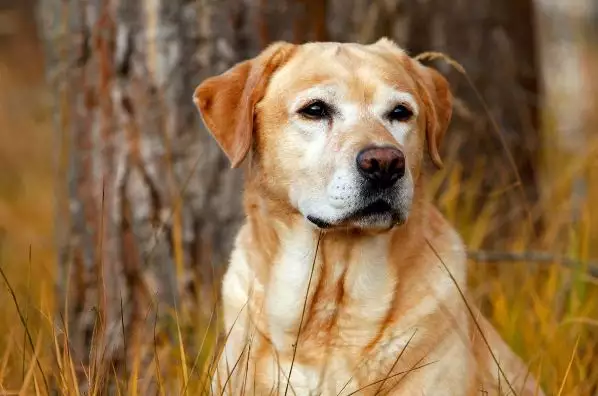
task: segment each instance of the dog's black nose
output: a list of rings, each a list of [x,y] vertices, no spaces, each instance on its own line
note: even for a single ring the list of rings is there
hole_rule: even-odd
[[[366,177],[376,188],[388,188],[394,185],[398,180],[404,176],[405,172],[405,158],[403,153],[395,147],[372,147],[366,148],[359,153],[356,160],[358,168],[362,175]]]

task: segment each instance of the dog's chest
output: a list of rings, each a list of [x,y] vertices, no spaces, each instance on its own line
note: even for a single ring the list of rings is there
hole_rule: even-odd
[[[310,231],[292,233],[281,241],[281,249],[273,266],[266,297],[268,330],[272,341],[279,352],[291,351],[298,341],[300,350],[308,345],[312,351],[333,347],[365,345],[374,336],[380,322],[384,320],[392,302],[396,276],[391,273],[387,263],[388,239],[381,237],[356,240],[355,244],[340,246],[326,236],[319,238]]]

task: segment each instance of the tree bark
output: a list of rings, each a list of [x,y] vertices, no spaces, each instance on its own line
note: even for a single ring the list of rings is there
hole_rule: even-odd
[[[290,0],[278,1],[256,0],[91,0],[40,0],[40,19],[48,49],[49,73],[57,94],[57,139],[68,147],[64,168],[69,186],[64,192],[59,220],[61,240],[60,277],[61,312],[75,359],[103,370],[126,369],[128,360],[146,348],[155,311],[159,318],[165,311],[161,306],[185,309],[205,297],[200,286],[210,282],[213,272],[223,268],[243,213],[240,205],[242,174],[233,170],[203,126],[191,99],[194,88],[206,77],[221,72],[242,59],[252,56],[273,40],[303,41],[320,40],[371,42],[386,34],[414,54],[427,50],[442,51],[463,64],[501,130],[495,132],[475,92],[463,76],[440,61],[436,66],[449,77],[458,101],[445,152],[454,155],[470,176],[484,160],[485,190],[505,188],[515,181],[498,135],[503,135],[529,199],[535,194],[534,161],[538,135],[535,103],[537,87],[531,0],[494,1],[490,0],[431,1],[399,0]],[[91,343],[108,352],[98,357],[90,354]],[[513,208],[522,197],[515,195],[508,205]]]
[[[68,177],[68,188],[64,197],[70,205],[64,206],[58,224],[62,232],[60,266],[61,318],[65,323],[74,360],[93,367],[105,375],[114,368],[121,370],[147,345],[156,312],[158,322],[168,306],[184,310],[186,305],[197,300],[198,285],[210,282],[213,266],[220,267],[226,261],[234,233],[243,215],[240,207],[241,173],[232,171],[216,144],[202,126],[191,99],[195,87],[204,77],[221,72],[245,56],[242,31],[244,22],[241,11],[232,2],[217,7],[213,1],[156,0],[84,1],[63,2],[47,0],[40,3],[40,15],[47,40],[50,73],[59,99],[58,139],[66,142],[68,154],[65,170]]]

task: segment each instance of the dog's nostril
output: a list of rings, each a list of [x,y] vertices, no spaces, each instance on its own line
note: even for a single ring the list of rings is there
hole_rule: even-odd
[[[371,159],[370,165],[371,169],[372,172],[376,172],[378,171],[380,167],[378,161],[375,159]]]
[[[356,160],[358,169],[369,181],[373,183],[376,188],[386,188],[390,187],[398,181],[405,173],[405,158],[403,153],[395,147],[387,147],[370,147],[363,150],[359,153]]]

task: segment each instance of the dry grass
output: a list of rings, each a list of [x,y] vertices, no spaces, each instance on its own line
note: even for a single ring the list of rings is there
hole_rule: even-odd
[[[43,314],[53,311],[52,302],[55,251],[53,240],[53,189],[54,175],[52,169],[52,131],[49,119],[49,96],[45,90],[41,62],[31,62],[37,58],[37,48],[30,42],[14,42],[0,36],[0,266],[11,283],[21,306],[23,317],[31,331],[32,341],[36,352],[41,359],[47,349],[48,339],[41,330],[44,326]],[[34,354],[17,316],[17,311],[6,286],[2,280],[0,288],[0,327],[0,393],[29,386],[41,379],[34,363]]]
[[[53,200],[52,145],[49,108],[41,80],[40,70],[24,70],[16,64],[14,54],[0,60],[0,266],[15,294],[20,316],[4,281],[0,286],[0,394],[48,394],[45,381],[61,394],[79,395],[76,378],[81,366],[62,352],[69,338],[60,332],[62,326],[54,323],[52,299],[55,253],[53,243]],[[522,227],[521,233],[512,235],[507,251],[517,252],[541,249],[557,256],[566,256],[579,263],[568,267],[557,262],[511,261],[488,263],[470,262],[470,281],[473,299],[485,312],[514,350],[531,363],[531,371],[538,376],[548,394],[571,395],[590,395],[598,384],[598,278],[591,276],[587,268],[598,227],[591,205],[598,197],[596,185],[598,140],[584,157],[563,164],[560,174],[553,174],[554,196],[562,197],[575,176],[584,177],[590,186],[585,200],[578,204],[578,216],[552,216],[557,204],[561,214],[572,202],[547,200],[530,208],[533,214],[542,215],[548,224],[543,234],[534,238]],[[161,326],[171,327],[174,338],[165,338],[159,328],[154,335],[154,358],[147,366],[135,361],[128,378],[119,378],[117,394],[147,394],[150,385],[159,394],[194,394],[209,393],[207,374],[216,337],[214,331],[217,315],[203,317],[187,311],[172,312],[172,321]],[[481,215],[474,215],[472,209],[479,187],[475,178],[462,180],[462,171],[457,164],[436,174],[429,185],[440,209],[459,230],[469,248],[475,252],[498,223],[518,219],[506,219],[495,208],[502,195],[513,193],[516,188],[507,188],[489,195]],[[106,379],[88,371],[88,395],[101,394]],[[438,194],[434,193],[444,179],[449,181],[449,188]]]
[[[470,282],[475,303],[483,306],[485,312],[514,350],[531,363],[531,371],[540,378],[548,394],[575,395],[590,395],[598,381],[598,367],[595,363],[598,343],[598,279],[589,275],[583,263],[573,269],[556,263],[516,262],[478,263],[471,261],[470,266]],[[42,321],[29,324],[35,354],[27,341],[24,345],[23,326],[15,315],[14,304],[3,304],[3,318],[11,318],[2,324],[4,335],[0,349],[0,390],[46,395],[42,373],[37,367],[36,357],[41,358],[44,375],[64,394],[77,394],[75,372],[79,370],[78,364],[68,356],[61,355],[60,343],[66,342],[65,337],[57,332],[46,338],[52,312],[48,293],[40,298],[39,288],[44,284],[32,276],[30,293],[21,286],[26,283],[26,260],[17,261],[5,254],[2,267],[7,269],[7,276],[18,291],[17,296],[21,311],[27,304],[27,296],[32,296],[29,306],[30,311],[40,310]],[[217,317],[201,318],[188,312],[173,312],[171,325],[177,337],[171,339],[155,338],[155,359],[145,367],[135,364],[128,379],[120,379],[119,394],[145,394],[153,382],[158,394],[199,394],[208,390],[208,379],[206,375],[215,341],[214,327],[206,324],[210,321],[214,323]],[[476,250],[484,233],[491,231],[493,223],[503,219],[492,210],[492,203],[488,204],[483,216],[471,219],[466,211],[473,187],[460,180],[458,167],[444,174],[440,173],[436,179],[450,178],[452,187],[438,197],[438,204],[449,219],[459,227],[470,249]],[[587,258],[591,224],[585,224],[583,215],[580,224],[558,224],[569,233],[566,250],[560,253],[584,262]],[[534,244],[527,235],[513,236],[511,251],[523,251]],[[89,373],[90,395],[101,394],[105,380]],[[21,233],[16,229],[9,234],[11,239]],[[547,229],[547,234],[560,234]],[[24,258],[28,249],[23,245]],[[3,301],[11,301],[3,295]]]
[[[588,274],[589,243],[593,235],[591,231],[597,224],[588,224],[590,203],[598,197],[594,196],[586,200],[579,223],[567,222],[549,224],[541,238],[544,246],[565,246],[561,248],[547,250],[557,257],[564,255],[579,261],[576,266],[566,267],[557,262],[533,261],[510,261],[487,264],[470,261],[470,284],[473,297],[513,349],[531,364],[532,371],[541,378],[547,394],[580,395],[590,395],[598,384],[598,367],[595,363],[598,343],[598,279]],[[499,213],[494,212],[492,200],[487,203],[483,211],[484,215],[473,218],[463,209],[469,207],[475,186],[467,186],[460,181],[458,167],[445,176],[451,179],[454,192],[450,189],[438,199],[438,204],[450,221],[457,225],[470,250],[476,251],[486,233],[491,232],[493,224],[504,220]],[[527,233],[513,236],[508,250],[514,252],[527,251],[538,245]],[[590,163],[594,158],[586,158]]]

